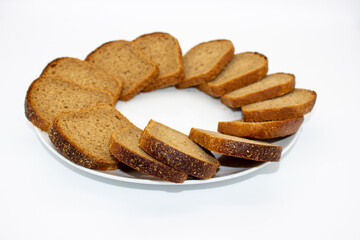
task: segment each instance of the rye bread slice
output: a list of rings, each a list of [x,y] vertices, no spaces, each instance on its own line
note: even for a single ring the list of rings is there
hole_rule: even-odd
[[[114,106],[114,99],[111,93],[96,89],[87,87],[83,87],[71,81],[65,80],[57,76],[42,76],[32,82],[28,89],[25,100],[25,114],[29,121],[30,121],[37,127],[44,131],[48,131],[56,114],[61,111],[73,110],[77,110],[90,107],[100,104]]]
[[[226,122],[218,122],[218,131],[225,134],[246,138],[255,139],[268,139],[288,136],[298,131],[298,130],[303,122],[304,117],[298,117],[300,118],[289,119],[278,121],[254,122],[244,122],[243,120],[239,120]]]
[[[241,158],[257,161],[280,161],[282,149],[282,146],[272,144],[259,141],[252,140],[228,135],[212,131],[204,130],[202,129],[192,128],[189,135],[190,138],[201,146],[209,150],[225,155]]]
[[[268,71],[268,62],[267,58],[263,55],[259,53],[255,52],[246,52],[244,53],[240,53],[235,55],[226,67],[220,73],[216,78],[209,82],[199,85],[198,89],[214,97],[219,97],[227,93],[245,86],[258,81],[265,77]]]
[[[151,176],[167,181],[176,183],[180,183],[184,182],[187,178],[187,174],[181,171],[176,170],[168,166],[157,160],[149,155],[138,146],[139,140],[142,133],[142,130],[136,127],[128,127],[121,130],[117,131],[113,133],[110,139],[109,148],[111,153],[121,162],[138,171]]]
[[[55,119],[49,133],[49,137],[51,141],[61,154],[73,162],[84,167],[99,170],[113,170],[117,168],[119,162],[111,153],[108,147],[111,135],[115,131],[125,127],[134,126],[131,122],[113,107],[107,106],[98,106],[78,111],[72,111],[62,112],[56,115]]]
[[[281,73],[276,73],[268,75],[264,79],[244,87],[238,89],[221,96],[221,102],[230,107],[235,108],[245,105],[269,99],[276,97],[281,96],[294,90],[295,86],[295,77],[293,74]]]
[[[146,34],[141,36],[135,39],[134,42],[159,68],[160,71],[158,77],[156,78],[143,89],[142,92],[147,92],[166,87],[174,85],[180,82],[184,79],[184,70],[183,66],[182,53],[178,40],[170,34],[166,33],[158,32],[154,32],[156,33]]]
[[[126,101],[132,98],[136,95],[158,76],[159,72],[158,66],[147,57],[139,48],[135,43],[123,40],[117,40],[119,41],[114,41],[103,44],[87,56],[85,60],[102,71],[123,80],[123,88],[119,99]]]
[[[139,140],[139,146],[147,153],[163,163],[180,171],[182,171],[192,176],[202,179],[209,179],[215,174],[219,166],[218,160],[208,154],[199,146],[195,143],[186,135],[160,123],[159,123],[151,119],[145,128]]]
[[[303,116],[311,111],[315,103],[317,95],[316,92],[310,90],[298,88],[291,92],[285,95],[275,98],[259,102],[246,105],[241,108],[243,116],[244,121],[249,122],[257,122],[275,120],[281,120],[301,117]]]
[[[234,47],[231,41],[227,40],[214,40],[207,42],[201,43],[197,45],[192,48],[184,55],[183,59],[184,65],[185,79],[180,83],[176,85],[176,88],[181,89],[205,83],[214,79],[231,59],[234,55]]]
[[[123,83],[121,79],[117,79],[110,75],[103,72],[86,62],[76,58],[66,57],[62,57],[54,60],[47,65],[43,71],[41,75],[44,76],[59,76],[65,79],[70,80],[82,86],[88,87],[92,87],[103,90],[111,92],[114,98],[114,103],[118,100],[122,89]]]

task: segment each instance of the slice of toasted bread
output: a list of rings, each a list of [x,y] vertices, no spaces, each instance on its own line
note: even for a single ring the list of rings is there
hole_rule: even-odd
[[[190,175],[202,179],[209,179],[215,174],[219,166],[219,162],[213,157],[206,153],[201,147],[196,144],[186,135],[162,124],[152,120],[151,119],[145,128],[139,140],[139,146],[150,155],[167,165],[172,167],[177,170],[185,172]]]
[[[259,102],[246,105],[241,108],[243,116],[244,121],[249,122],[257,122],[275,120],[281,120],[301,117],[310,112],[312,109],[315,103],[317,95],[316,92],[310,90],[304,89],[295,89],[295,90],[285,95],[275,98]]]
[[[160,32],[154,32],[156,33],[146,34],[141,36],[135,39],[134,42],[154,63],[158,65],[160,71],[158,77],[146,86],[141,92],[147,92],[166,87],[174,85],[178,83],[184,79],[184,72],[182,56],[182,52],[179,44],[177,39],[169,34]]]
[[[192,140],[208,150],[216,152],[225,155],[241,158],[258,161],[280,161],[281,156],[282,148],[281,146],[263,142],[228,135],[212,131],[204,130],[202,129],[192,128],[189,136]]]
[[[109,147],[110,151],[118,160],[132,168],[143,173],[163,180],[177,183],[181,183],[186,180],[188,175],[181,171],[176,170],[170,167],[155,159],[142,150],[138,145],[142,130],[136,127],[128,127],[121,130],[117,131],[113,133],[110,139]]]
[[[124,85],[119,99],[126,101],[132,98],[136,95],[158,76],[159,72],[157,65],[153,62],[137,47],[135,43],[123,40],[117,40],[119,41],[114,41],[103,44],[87,56],[85,60],[102,71],[123,80]]]
[[[219,97],[227,93],[250,84],[258,81],[265,77],[267,73],[268,69],[268,62],[267,58],[263,55],[259,53],[253,52],[247,52],[241,53],[235,55],[229,63],[217,77],[210,82],[204,83],[198,86],[198,89],[214,97]]]
[[[114,99],[111,93],[103,91],[98,89],[83,87],[71,81],[65,80],[57,76],[52,77],[48,76],[44,76],[33,81],[28,90],[25,100],[25,115],[34,125],[44,131],[48,131],[56,114],[61,111],[70,110],[77,110],[101,104],[114,106]]]
[[[300,118],[289,119],[278,121],[254,122],[244,122],[243,120],[239,120],[226,122],[218,122],[218,131],[225,134],[241,137],[255,139],[268,139],[288,136],[298,131],[305,117],[298,117]]]
[[[295,86],[295,76],[291,74],[283,73],[275,73],[267,76],[263,79],[259,81],[244,87],[238,89],[233,91],[226,94],[221,97],[221,101],[226,105],[230,107],[235,108],[243,106],[249,104],[281,96],[294,90]]]
[[[62,57],[54,60],[47,65],[43,71],[41,75],[44,76],[59,76],[65,79],[70,80],[82,86],[92,87],[111,92],[114,97],[114,102],[118,101],[122,88],[123,84],[122,80],[113,78],[114,77],[103,72],[86,62],[76,58],[66,57]]]
[[[110,152],[108,147],[111,135],[115,131],[125,127],[134,126],[131,122],[113,107],[109,106],[98,106],[77,111],[68,111],[57,114],[49,133],[49,138],[59,152],[73,162],[84,167],[99,170],[115,170],[118,166],[118,161]]]
[[[195,46],[186,53],[183,58],[184,64],[185,79],[180,83],[175,86],[180,89],[198,85],[210,81],[216,77],[225,66],[232,58],[234,55],[234,47],[231,41],[227,40],[215,40],[213,41],[205,42]]]

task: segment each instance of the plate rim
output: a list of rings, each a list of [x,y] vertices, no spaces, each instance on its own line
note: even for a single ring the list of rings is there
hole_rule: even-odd
[[[202,180],[187,180],[182,183],[177,183],[169,182],[161,180],[156,180],[126,177],[109,174],[104,171],[97,170],[86,168],[75,163],[61,155],[52,144],[50,140],[46,134],[50,144],[43,138],[44,132],[35,126],[32,125],[38,137],[47,150],[51,152],[54,156],[73,167],[84,172],[107,179],[124,182],[131,183],[149,185],[170,185],[174,186],[195,185],[212,183],[219,182],[236,178],[250,174],[259,170],[272,163],[273,162],[265,162],[258,166],[250,168],[240,172],[228,175],[213,178]],[[297,132],[291,135],[283,138],[293,137],[293,138],[289,144],[282,150],[282,154],[281,159],[285,156],[294,145],[299,135],[301,128]]]

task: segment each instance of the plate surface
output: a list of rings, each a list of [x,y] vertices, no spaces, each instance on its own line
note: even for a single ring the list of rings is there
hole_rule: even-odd
[[[216,131],[217,125],[219,121],[230,121],[243,118],[240,109],[231,109],[222,104],[219,99],[213,98],[194,88],[179,90],[171,87],[148,93],[141,93],[131,100],[126,102],[118,101],[116,108],[132,122],[137,126],[142,129],[146,126],[149,120],[153,119],[186,134],[190,132],[191,127],[199,128]],[[266,162],[264,163],[233,158],[214,153],[215,157],[219,159],[221,165],[214,177],[208,180],[187,180],[181,184],[165,182],[126,167],[113,171],[101,171],[89,169],[75,164],[61,155],[55,148],[48,137],[47,133],[40,130],[34,127],[37,134],[44,146],[57,158],[66,163],[71,165],[76,168],[88,173],[110,179],[126,182],[157,185],[180,185],[201,184],[217,182],[240,177],[260,169],[269,164],[280,164]],[[291,136],[269,141],[283,147],[282,158],[288,153],[299,135],[299,131]]]

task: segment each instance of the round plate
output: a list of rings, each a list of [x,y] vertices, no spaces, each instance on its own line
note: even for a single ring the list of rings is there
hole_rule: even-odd
[[[269,164],[278,164],[280,163],[261,162],[251,161],[225,156],[221,156],[215,153],[214,154],[219,160],[221,164],[218,171],[213,178],[206,180],[186,180],[183,184],[178,184],[162,181],[150,176],[141,173],[135,170],[133,170],[125,166],[123,168],[111,171],[102,171],[85,168],[72,162],[61,155],[55,148],[51,142],[46,132],[44,132],[35,127],[34,127],[37,134],[44,146],[59,159],[76,168],[91,174],[115,180],[134,183],[158,185],[180,185],[201,184],[217,182],[240,177],[260,169]],[[271,141],[272,143],[280,145],[283,147],[282,158],[286,155],[294,144],[299,134],[299,132],[287,137]]]
[[[231,109],[222,104],[219,99],[213,98],[199,91],[195,88],[191,88],[180,90],[171,87],[165,89],[157,90],[156,92],[144,93],[139,94],[134,98],[126,102],[120,101],[116,104],[116,108],[131,121],[137,126],[142,129],[146,126],[149,119],[153,119],[177,130],[184,133],[188,133],[192,127],[216,131],[216,128],[219,121],[230,121],[243,118],[240,109]],[[229,157],[214,153],[215,157],[219,160],[221,164],[219,169],[213,178],[206,180],[190,179],[181,184],[166,182],[144,174],[125,166],[113,171],[102,171],[85,168],[74,163],[62,156],[54,147],[46,133],[34,127],[37,134],[44,146],[60,160],[82,171],[109,179],[133,183],[159,185],[180,185],[201,184],[217,182],[240,177],[260,169],[269,164],[280,164],[278,163],[261,162],[251,161]],[[299,134],[299,132],[284,138],[274,139],[269,142],[283,146],[282,158],[287,154],[295,142]]]

